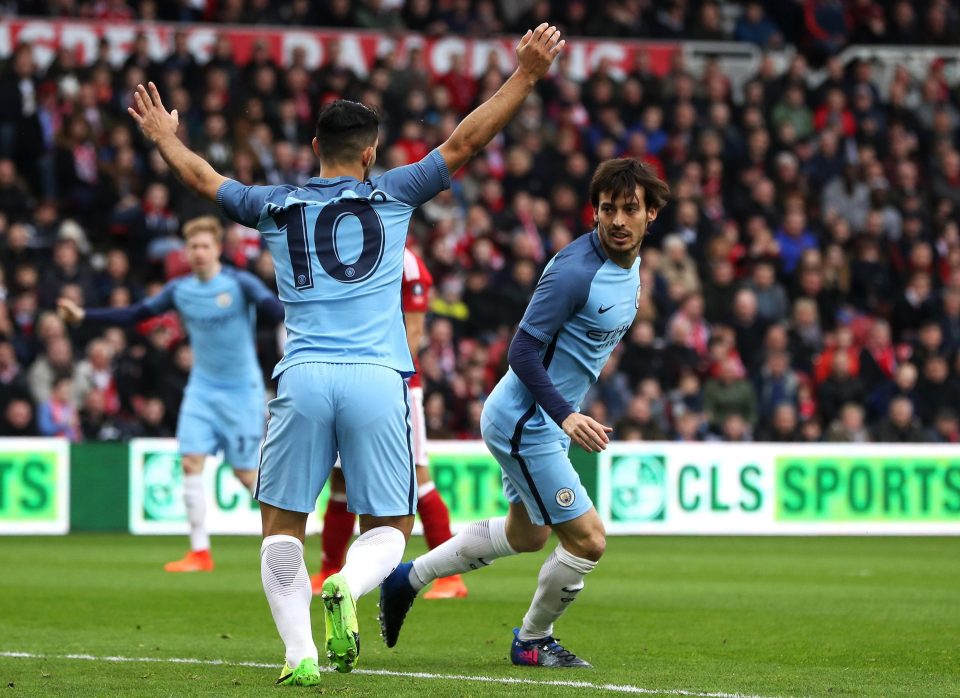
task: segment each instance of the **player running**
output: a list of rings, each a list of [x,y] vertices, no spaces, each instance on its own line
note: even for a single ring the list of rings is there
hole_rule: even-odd
[[[514,664],[553,667],[590,667],[589,663],[562,647],[553,637],[553,625],[583,588],[583,577],[597,565],[606,545],[603,525],[567,454],[571,440],[590,453],[605,449],[611,429],[576,411],[591,384],[595,382],[614,348],[629,329],[639,305],[639,250],[649,225],[667,202],[668,188],[647,166],[633,159],[616,159],[602,163],[593,176],[589,191],[597,228],[563,248],[547,265],[508,351],[509,369],[485,403],[481,419],[482,438],[503,469],[504,493],[510,504],[507,517],[475,522],[449,541],[408,563],[403,563],[382,583],[380,620],[387,647],[395,646],[404,619],[420,589],[437,578],[485,567],[498,557],[543,549],[552,528],[560,542],[541,568],[537,590],[520,628],[515,628],[510,657]]]
[[[401,560],[416,508],[416,478],[411,447],[408,390],[404,379],[414,372],[400,311],[400,289],[406,233],[413,211],[449,185],[449,178],[504,128],[565,45],[555,27],[543,24],[524,35],[517,48],[518,68],[497,93],[467,116],[444,143],[418,162],[369,179],[378,144],[379,115],[359,103],[339,100],[326,106],[318,117],[313,148],[321,163],[321,175],[302,185],[246,186],[222,176],[177,138],[178,114],[167,112],[154,85],[138,86],[131,114],[174,172],[193,190],[218,203],[230,219],[260,230],[274,258],[280,297],[286,310],[287,353],[277,366],[278,396],[269,405],[270,418],[263,447],[256,496],[260,503],[264,538],[261,550],[261,578],[273,616],[287,651],[279,685],[314,685],[321,681],[310,623],[311,584],[303,557],[305,523],[340,451],[350,506],[360,515],[361,534],[348,550],[342,570],[325,581],[321,595],[325,614],[327,656],[339,672],[351,671],[360,652],[355,600],[377,587]]]
[[[83,309],[67,298],[58,299],[58,311],[64,320],[71,323],[92,322],[106,324],[129,325],[173,309],[179,313],[191,341],[194,360],[179,413],[176,436],[184,475],[183,486],[191,548],[184,558],[164,565],[167,572],[213,571],[214,565],[205,523],[206,503],[202,473],[207,456],[223,451],[236,476],[251,493],[255,488],[259,448],[264,432],[265,397],[263,379],[255,351],[255,317],[257,309],[275,322],[282,321],[284,313],[281,303],[255,275],[221,265],[223,229],[217,217],[205,216],[187,221],[182,228],[191,275],[170,280],[158,294],[130,306],[118,308]]]
[[[426,444],[426,431],[423,407],[423,390],[418,367],[418,355],[425,324],[425,315],[428,308],[430,289],[434,281],[423,261],[408,247],[404,252],[401,301],[407,340],[417,373],[407,379],[411,406],[412,441],[418,493],[417,506],[428,547],[432,549],[452,538],[449,511],[430,477]],[[320,594],[325,580],[340,570],[354,528],[355,516],[348,508],[345,482],[338,462],[330,477],[330,498],[325,512],[321,536],[322,548],[321,571],[311,577],[313,594]],[[468,591],[459,574],[437,580],[432,589],[424,594],[424,598],[431,599],[467,597]]]

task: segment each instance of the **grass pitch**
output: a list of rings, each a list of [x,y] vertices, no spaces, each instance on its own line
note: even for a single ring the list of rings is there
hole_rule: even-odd
[[[471,595],[467,600],[416,601],[397,648],[388,651],[378,637],[374,594],[359,603],[363,651],[357,669],[438,675],[328,674],[317,689],[272,688],[282,662],[282,649],[260,587],[258,539],[219,537],[213,542],[217,569],[213,574],[173,575],[162,572],[162,563],[183,554],[184,538],[139,538],[122,535],[74,535],[62,538],[0,538],[0,653],[22,652],[46,658],[0,656],[0,696],[255,696],[267,691],[354,696],[602,696],[628,692],[664,695],[744,694],[754,696],[960,696],[960,538],[611,538],[606,556],[556,630],[564,644],[596,665],[593,671],[552,671],[511,667],[508,657],[511,630],[525,612],[545,553],[507,559],[467,577]],[[596,687],[478,682],[454,676],[537,681],[586,681]],[[68,654],[162,660],[122,662],[62,658]],[[315,571],[319,557],[319,540],[308,544],[308,564]],[[171,663],[170,658],[225,662],[220,665]],[[407,557],[422,550],[421,539],[414,539]],[[315,634],[323,632],[315,607]]]

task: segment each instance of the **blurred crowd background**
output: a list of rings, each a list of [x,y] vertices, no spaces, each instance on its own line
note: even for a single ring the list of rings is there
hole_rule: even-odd
[[[428,434],[432,438],[478,438],[481,403],[506,369],[506,349],[545,264],[556,251],[594,226],[586,190],[594,167],[607,157],[634,157],[651,163],[673,188],[673,199],[653,226],[642,251],[640,308],[635,322],[581,408],[615,429],[615,438],[652,440],[957,442],[960,401],[960,90],[939,58],[920,76],[900,66],[885,80],[870,61],[842,62],[836,55],[847,44],[960,44],[957,6],[947,2],[807,1],[764,2],[534,1],[510,15],[494,0],[447,0],[143,2],[0,1],[0,12],[93,18],[271,23],[480,35],[519,31],[550,17],[573,36],[744,41],[768,48],[795,47],[783,71],[767,56],[735,100],[730,79],[714,60],[695,73],[677,53],[666,76],[655,76],[643,51],[624,76],[602,60],[587,80],[577,82],[565,57],[497,140],[412,220],[409,244],[422,255],[436,282],[421,356]],[[183,221],[217,209],[186,192],[125,114],[137,82],[155,80],[169,108],[179,109],[182,138],[222,173],[246,183],[300,182],[319,169],[309,146],[318,107],[339,96],[363,101],[384,114],[378,170],[415,162],[444,140],[470,108],[492,95],[507,75],[495,66],[476,76],[455,56],[447,73],[432,77],[419,52],[385,54],[363,79],[341,63],[335,45],[317,70],[274,65],[265,46],[254,46],[252,61],[239,66],[220,44],[209,62],[200,65],[179,35],[169,57],[155,62],[143,38],[120,69],[102,53],[83,65],[65,48],[41,71],[29,43],[16,46],[0,68],[0,427],[2,435],[64,434],[75,441],[171,435],[193,355],[175,315],[161,316],[131,328],[65,327],[53,309],[61,294],[89,306],[123,306],[156,292],[167,279],[187,272],[179,231]],[[272,260],[253,231],[231,223],[225,240],[224,263],[251,270],[275,289]],[[258,325],[258,352],[267,377],[281,351],[276,326]],[[811,80],[812,65],[821,66],[823,80]]]

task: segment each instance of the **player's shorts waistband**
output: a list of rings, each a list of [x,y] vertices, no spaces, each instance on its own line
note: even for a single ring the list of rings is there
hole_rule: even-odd
[[[278,379],[283,373],[292,367],[307,364],[316,364],[350,366],[366,365],[379,367],[394,371],[401,375],[401,377],[405,379],[414,374],[412,371],[405,371],[388,364],[371,360],[350,360],[343,357],[338,357],[335,359],[326,359],[318,357],[310,357],[306,356],[301,359],[294,360],[286,364],[282,361],[276,366],[272,375],[273,379]]]
[[[229,382],[218,380],[212,380],[191,375],[185,387],[186,390],[195,389],[199,389],[222,392],[232,392],[263,391],[265,386],[262,379],[252,380],[242,380]]]

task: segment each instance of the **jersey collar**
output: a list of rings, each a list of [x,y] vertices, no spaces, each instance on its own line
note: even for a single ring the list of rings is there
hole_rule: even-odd
[[[333,178],[312,177],[307,180],[308,185],[320,187],[326,187],[335,186],[347,182],[362,182],[354,177],[346,175],[337,177]],[[370,180],[364,180],[364,183],[370,183]]]

